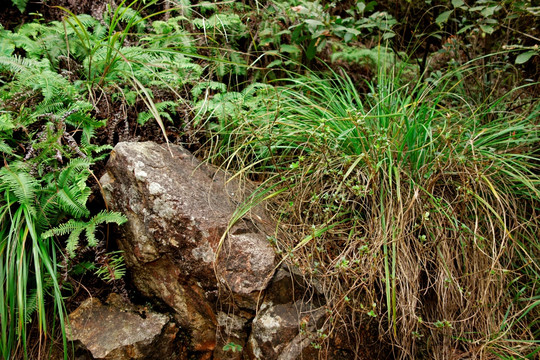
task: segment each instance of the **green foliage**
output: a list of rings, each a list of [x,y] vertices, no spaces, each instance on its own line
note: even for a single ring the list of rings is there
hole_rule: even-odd
[[[28,357],[26,342],[28,322],[35,311],[38,321],[38,330],[49,334],[45,305],[47,294],[52,298],[53,310],[58,317],[64,340],[64,350],[67,357],[67,344],[65,334],[65,312],[58,273],[57,250],[65,249],[70,256],[74,256],[78,248],[79,236],[84,231],[89,246],[97,246],[98,240],[95,235],[99,224],[114,222],[121,225],[126,220],[121,214],[104,212],[91,217],[86,205],[91,190],[87,183],[90,175],[90,168],[95,154],[111,148],[90,144],[95,127],[103,125],[75,107],[60,117],[48,114],[48,121],[42,122],[42,131],[29,134],[21,139],[26,146],[26,152],[21,153],[17,139],[13,137],[14,131],[19,129],[20,114],[15,122],[11,113],[2,113],[2,125],[0,129],[0,136],[3,140],[5,161],[9,160],[9,164],[0,169],[0,290],[1,344],[2,356],[7,359],[22,350],[21,356]],[[66,125],[81,129],[80,145],[66,129]],[[116,275],[120,276],[123,272],[120,259],[115,257],[111,259],[112,268],[117,267]],[[68,234],[65,245],[62,239]]]
[[[102,280],[107,282],[111,282],[120,279],[124,276],[126,271],[125,268],[124,258],[122,256],[122,251],[114,251],[116,252],[111,252],[102,257],[100,263],[101,266],[95,270],[95,274]]]
[[[323,5],[320,1],[298,0],[300,1],[272,1],[267,10],[267,17],[261,24],[261,29],[258,35],[261,47],[267,47],[273,45],[280,48],[284,45],[294,45],[302,49],[307,59],[311,60],[320,52],[327,47],[331,48],[355,44],[362,39],[366,40],[372,37],[387,40],[395,36],[392,29],[397,22],[392,16],[385,12],[373,11],[373,4],[367,4],[360,2],[347,11],[347,17],[343,18],[338,15],[334,15],[330,12],[332,4]],[[285,28],[277,25],[277,21],[289,25]]]
[[[540,8],[526,1],[507,0],[503,1],[484,0],[480,1],[468,2],[461,0],[453,0],[451,4],[445,1],[443,6],[448,10],[441,11],[434,21],[442,28],[452,28],[455,34],[473,39],[477,37],[484,39],[488,36],[493,39],[488,42],[494,44],[494,51],[504,48],[511,48],[529,50],[519,54],[515,60],[515,64],[522,64],[538,53],[537,43],[538,39],[532,34],[521,30],[531,30],[529,21],[535,22],[540,14]],[[532,48],[531,41],[536,44],[536,48]],[[496,38],[500,41],[492,41]]]
[[[25,10],[28,2],[28,0],[12,0],[13,5],[15,5],[20,11],[22,14]]]
[[[518,70],[531,69],[538,61],[537,31],[530,27],[539,11],[527,1],[367,1],[345,2],[290,0],[216,2],[180,0],[170,9],[154,0],[134,0],[108,4],[102,20],[69,12],[63,22],[27,23],[10,32],[0,27],[0,151],[5,161],[0,173],[0,323],[2,357],[17,356],[27,351],[27,323],[37,318],[40,330],[52,335],[44,314],[49,299],[63,327],[64,308],[59,261],[68,275],[90,271],[105,282],[115,281],[126,272],[121,254],[99,248],[99,225],[126,221],[120,213],[89,212],[91,166],[106,157],[111,146],[93,143],[96,134],[107,122],[99,119],[127,117],[126,122],[143,126],[153,118],[164,133],[172,134],[180,117],[193,128],[188,131],[209,136],[208,144],[216,162],[263,183],[246,204],[241,205],[232,220],[246,214],[254,203],[269,201],[286,236],[273,239],[277,251],[311,276],[319,277],[331,313],[312,346],[321,350],[332,327],[357,328],[355,323],[338,324],[338,319],[379,320],[402,357],[417,358],[424,352],[451,359],[454,348],[483,357],[488,350],[502,357],[535,357],[538,334],[538,250],[538,103],[526,100],[534,86],[517,86]],[[78,255],[87,247],[96,249],[96,262],[82,261]],[[308,66],[320,67],[327,60],[334,71],[315,75]],[[418,56],[425,49],[424,60],[412,65],[403,49]],[[242,351],[242,346],[229,342],[222,351]],[[419,15],[435,28],[415,27]],[[108,125],[109,143],[114,141],[114,123]],[[23,12],[27,1],[12,1]],[[358,82],[371,72],[376,73],[367,83]],[[429,44],[403,45],[428,38]],[[465,61],[480,56],[478,63]]]
[[[421,351],[432,353],[442,350],[429,345],[447,342],[446,349],[478,344],[492,352],[527,355],[538,345],[533,313],[538,311],[538,265],[531,262],[538,250],[535,229],[540,226],[534,214],[540,202],[537,147],[540,142],[540,132],[537,121],[540,109],[536,103],[517,114],[507,110],[518,90],[483,104],[468,96],[460,86],[479,69],[473,62],[455,72],[445,73],[432,83],[403,82],[406,66],[390,67],[380,64],[376,83],[368,83],[369,93],[361,94],[350,77],[290,74],[286,84],[258,99],[258,105],[250,108],[236,98],[237,110],[229,110],[222,116],[210,112],[221,120],[215,128],[215,159],[242,175],[267,179],[259,190],[245,207],[249,207],[263,199],[273,199],[274,213],[282,228],[291,230],[275,245],[294,264],[322,282],[328,304],[334,304],[333,312],[354,311],[357,318],[378,318],[405,357],[416,358]],[[426,342],[410,339],[410,331],[430,335]],[[340,324],[335,317],[326,326],[354,328],[354,324]],[[366,307],[365,303],[382,304],[382,312]],[[425,296],[434,296],[438,305],[431,307]],[[362,287],[349,288],[350,281],[361,281]],[[456,301],[460,301],[459,312],[454,312]]]
[[[233,342],[230,342],[223,346],[223,351],[231,351],[234,353],[238,352],[242,352],[242,346]]]
[[[170,115],[176,113],[175,109],[178,104],[172,101],[162,101],[164,102],[155,103],[155,108],[159,114],[161,118],[168,119],[172,124],[173,120]],[[149,111],[145,111],[138,114],[138,123],[143,125],[150,119],[155,116]]]

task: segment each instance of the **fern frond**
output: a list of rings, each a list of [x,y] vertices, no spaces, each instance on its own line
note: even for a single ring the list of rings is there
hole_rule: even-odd
[[[76,256],[75,251],[77,248],[79,243],[79,239],[80,235],[84,229],[84,227],[80,228],[77,228],[72,231],[69,236],[67,240],[66,249],[71,258]]]
[[[85,231],[87,242],[89,247],[95,247],[98,243],[98,241],[95,235],[96,227],[96,223],[90,221],[87,225],[85,229]]]
[[[0,70],[8,71],[12,73],[18,73],[26,71],[30,71],[33,68],[37,68],[41,65],[36,60],[21,57],[21,56],[16,55],[14,56],[0,56]]]
[[[71,219],[66,222],[54,228],[50,229],[42,234],[42,237],[45,239],[49,238],[53,236],[62,236],[71,233],[77,229],[84,230],[85,223],[81,221],[73,220],[75,219]]]
[[[74,158],[76,159],[71,159],[67,166],[62,170],[58,178],[56,185],[61,188],[72,185],[76,181],[81,181],[81,174],[83,174],[82,179],[84,182],[88,177],[88,173],[84,170],[88,170],[92,164],[92,160],[81,158]]]
[[[35,211],[33,204],[35,200],[36,193],[39,188],[39,183],[28,173],[20,171],[14,171],[7,167],[3,167],[0,171],[0,188],[3,190],[14,194],[18,201],[22,205],[26,205]]]
[[[18,8],[21,13],[22,13],[25,11],[28,1],[29,0],[12,0],[13,4]]]
[[[104,26],[96,19],[92,16],[87,14],[78,14],[80,15],[76,15],[76,17],[81,25],[87,29],[93,28],[92,29],[94,30],[93,33],[99,32],[98,29],[101,28],[103,29],[101,30],[105,30]]]
[[[33,288],[27,296],[26,301],[24,317],[26,323],[31,322],[33,313],[38,310],[38,293],[37,289]],[[44,274],[44,278],[42,280],[42,291],[47,291],[53,287],[54,285],[53,279],[51,278],[50,274],[46,273],[48,274]]]
[[[119,212],[114,212],[102,211],[92,217],[93,218],[89,221],[97,225],[99,224],[106,223],[116,223],[117,225],[121,225],[127,222],[127,218]]]
[[[2,45],[12,49],[13,51],[9,52],[5,52],[6,55],[11,55],[15,48],[20,48],[24,49],[27,53],[31,53],[33,54],[41,50],[41,46],[32,39],[24,35],[20,34],[20,32],[15,33],[6,31],[2,33],[1,40],[4,44]]]
[[[105,159],[109,154],[109,153],[113,148],[112,146],[108,145],[97,146],[95,145],[86,145],[85,147],[89,152],[93,153],[92,157],[95,162]]]
[[[177,105],[174,101],[164,101],[163,102],[155,103],[155,107],[161,117],[165,118],[172,122],[173,121],[169,113],[176,114],[175,109]],[[154,116],[150,111],[145,111],[138,114],[138,120],[139,124],[143,125],[150,119],[154,118]]]
[[[77,194],[78,189],[73,187],[67,188],[60,188],[57,193],[59,205],[62,210],[68,214],[72,215],[76,218],[80,218],[84,216],[88,216],[89,212],[85,205],[90,192],[86,190],[86,194]]]
[[[6,154],[12,154],[13,150],[3,139],[0,139],[0,152]]]
[[[66,247],[70,256],[75,256],[75,251],[78,246],[80,234],[84,231],[88,242],[88,246],[92,247],[97,245],[98,243],[95,233],[97,226],[103,223],[115,223],[120,225],[126,222],[127,218],[121,214],[116,212],[111,212],[103,211],[93,216],[88,222],[71,219],[62,224],[43,233],[42,238],[49,238],[53,236],[64,236],[69,234]]]
[[[27,294],[25,307],[23,311],[24,311],[24,319],[25,323],[29,323],[31,320],[32,314],[36,311],[38,307],[37,296],[37,289],[32,289],[29,294]],[[19,309],[20,312],[23,309]]]
[[[114,251],[106,254],[106,259],[100,268],[95,271],[96,275],[103,280],[108,282],[116,280],[122,278],[125,274],[126,271],[125,266],[124,259],[122,255],[122,251]]]
[[[218,91],[221,93],[226,92],[227,88],[226,85],[220,82],[212,81],[208,81],[206,82],[202,82],[193,87],[192,92],[193,98],[196,99],[201,95],[204,90],[213,90]]]
[[[30,73],[25,71],[24,78],[22,75],[18,77],[21,84],[34,90],[39,90],[43,95],[46,101],[56,98],[62,98],[64,99],[73,97],[76,92],[69,81],[57,73],[48,69],[38,72]]]
[[[52,98],[44,100],[38,104],[32,114],[32,118],[36,119],[41,116],[45,114],[53,114],[58,115],[67,111],[64,103],[61,98]]]
[[[271,85],[262,83],[254,82],[256,83],[253,83],[248,86],[241,92],[244,97],[250,97],[255,96],[258,91],[261,90],[266,90],[264,91],[275,89]]]

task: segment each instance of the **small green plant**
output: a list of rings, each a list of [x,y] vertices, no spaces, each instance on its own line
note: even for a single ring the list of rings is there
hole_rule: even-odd
[[[434,326],[439,329],[450,328],[450,329],[452,328],[452,324],[449,321],[445,320],[439,320],[434,323]]]
[[[121,225],[126,220],[121,214],[104,212],[90,218],[90,213],[86,206],[91,190],[87,183],[92,163],[103,157],[102,152],[111,148],[92,144],[92,138],[96,128],[104,124],[89,117],[87,103],[71,104],[71,109],[58,116],[53,113],[38,115],[22,109],[18,114],[7,112],[1,114],[0,140],[5,164],[0,170],[0,284],[0,347],[2,356],[7,359],[17,355],[28,359],[27,326],[33,319],[37,320],[37,330],[45,334],[54,333],[54,328],[50,328],[46,304],[50,298],[53,312],[58,318],[63,338],[66,357],[68,353],[65,329],[65,312],[62,290],[62,282],[59,276],[60,262],[57,255],[63,256],[63,248],[72,256],[78,248],[79,236],[84,231],[88,246],[96,246],[98,241],[95,235],[98,224],[114,222]],[[77,139],[71,134],[70,129],[78,129]],[[37,129],[32,132],[27,131],[27,125]],[[69,234],[67,239],[53,236]],[[56,111],[61,111],[63,105],[59,105]]]
[[[96,269],[94,273],[101,279],[106,282],[110,282],[121,279],[125,274],[126,270],[125,267],[124,259],[122,255],[122,251],[115,251],[106,254],[102,256],[98,259],[98,263],[100,267]]]
[[[223,351],[230,351],[234,353],[238,352],[242,352],[243,347],[240,345],[233,342],[230,342],[223,346]]]
[[[65,312],[58,273],[57,253],[60,243],[53,240],[46,230],[62,222],[67,217],[81,219],[89,214],[84,204],[90,192],[85,182],[85,170],[90,166],[88,161],[71,161],[67,167],[39,180],[31,175],[32,167],[20,162],[13,162],[8,166],[0,169],[0,189],[2,196],[0,203],[0,289],[1,344],[2,356],[7,359],[19,348],[24,352],[23,356],[27,359],[26,326],[35,310],[37,314],[39,332],[48,333],[45,305],[47,292],[51,293],[55,314],[59,316],[64,342],[64,349],[67,353],[65,329]],[[88,222],[79,221],[72,234],[85,230],[88,238],[97,241],[94,234],[98,222],[111,222],[124,223],[125,217],[114,213],[101,213],[99,221],[95,217]],[[71,220],[59,228],[67,227],[75,222]],[[68,244],[77,242],[73,236],[68,239]],[[30,299],[34,305],[27,304]],[[89,246],[95,245],[89,241]]]

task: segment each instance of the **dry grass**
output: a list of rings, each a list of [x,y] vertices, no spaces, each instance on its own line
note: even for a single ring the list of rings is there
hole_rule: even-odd
[[[245,113],[244,117],[229,118],[217,133],[216,157],[246,176],[265,177],[264,187],[273,186],[279,193],[273,199],[272,212],[288,236],[277,239],[277,250],[306,275],[321,284],[328,306],[328,316],[319,340],[332,339],[333,333],[345,328],[353,337],[367,321],[379,321],[380,335],[393,345],[397,357],[434,359],[512,357],[534,357],[538,347],[540,296],[538,279],[540,174],[538,104],[519,114],[506,111],[513,95],[480,104],[469,101],[461,91],[466,77],[474,75],[475,67],[469,64],[457,73],[448,74],[432,84],[399,84],[400,74],[381,70],[376,84],[371,84],[371,94],[359,94],[350,79],[336,76],[321,78],[316,76],[296,77],[287,85],[265,95],[265,100]]]

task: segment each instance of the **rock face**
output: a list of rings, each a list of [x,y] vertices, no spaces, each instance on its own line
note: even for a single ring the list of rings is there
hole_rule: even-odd
[[[170,320],[168,316],[148,311],[138,312],[134,306],[121,300],[119,295],[111,294],[106,305],[102,304],[98,299],[94,298],[87,299],[82,305],[69,316],[68,336],[71,341],[79,341],[85,349],[89,350],[94,359],[116,360],[139,359],[160,359],[164,356],[175,355],[174,342],[178,328]]]
[[[269,221],[262,211],[255,210],[241,217],[228,231],[228,235],[222,239],[239,202],[243,200],[243,187],[233,180],[225,185],[225,174],[201,163],[181,147],[160,145],[150,142],[140,143],[119,143],[114,149],[101,182],[109,208],[124,213],[129,220],[118,242],[132,275],[133,284],[146,296],[159,299],[173,310],[173,315],[180,326],[190,332],[192,351],[212,353],[218,344],[217,330],[221,327],[216,305],[219,297],[221,305],[226,304],[231,314],[244,312],[244,322],[249,319],[274,272],[275,254],[267,239]],[[223,286],[219,288],[217,278]],[[229,335],[222,337],[225,342]]]
[[[117,240],[130,272],[130,280],[143,295],[170,312],[183,336],[176,348],[182,348],[178,357],[169,354],[161,359],[261,359],[268,360],[355,359],[352,349],[361,348],[347,339],[322,344],[328,332],[325,323],[328,314],[321,293],[321,285],[313,281],[308,285],[301,274],[282,265],[276,270],[275,254],[266,235],[274,235],[275,225],[263,211],[256,207],[245,213],[238,213],[239,206],[251,191],[233,179],[228,181],[225,173],[203,164],[180,146],[145,143],[119,143],[114,149],[101,182],[109,209],[122,212],[130,220],[123,227]],[[357,359],[381,358],[369,353]],[[237,220],[230,226],[232,218]],[[105,343],[102,348],[111,347]]]
[[[251,335],[249,341],[249,350],[253,358],[260,359],[286,359],[290,360],[301,359],[304,351],[309,350],[312,341],[306,333],[307,329],[314,333],[317,321],[321,319],[324,314],[324,310],[320,309],[313,311],[310,315],[310,310],[307,305],[300,301],[299,302],[274,305],[271,303],[265,303],[263,307],[253,322]],[[312,351],[313,357],[307,358],[316,358],[316,353]]]

